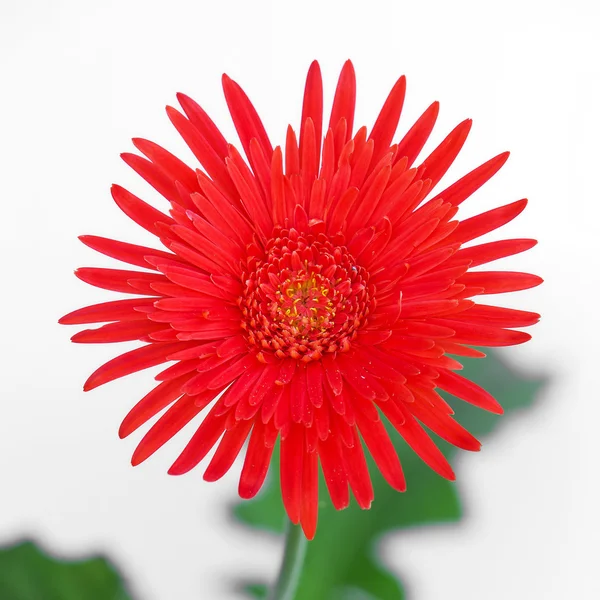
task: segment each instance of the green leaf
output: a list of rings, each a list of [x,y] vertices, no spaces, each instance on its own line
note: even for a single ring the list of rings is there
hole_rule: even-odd
[[[379,543],[384,536],[404,528],[457,521],[463,516],[455,484],[438,476],[421,462],[395,431],[387,427],[401,459],[407,482],[408,491],[400,494],[389,487],[370,459],[370,466],[375,492],[375,500],[370,510],[363,511],[354,503],[345,511],[336,511],[328,498],[323,478],[320,482],[321,494],[319,520],[316,537],[309,545],[296,600],[403,600],[405,596],[401,583],[380,561],[377,552]],[[461,359],[464,369],[461,374],[485,388],[497,398],[507,413],[530,407],[544,380],[528,378],[508,367],[494,354],[489,353],[486,359]],[[264,489],[256,499],[237,504],[234,508],[235,517],[250,527],[282,534],[284,529],[285,515],[279,488],[278,468],[272,468]],[[446,394],[446,400],[455,408],[457,420],[477,437],[489,434],[507,419],[480,410]],[[245,589],[255,598],[265,598],[265,587],[256,584]],[[444,453],[451,459],[457,450],[433,435]],[[278,456],[275,452],[272,464],[278,465]]]
[[[266,599],[268,594],[268,588],[265,584],[259,583],[248,583],[243,586],[242,589],[248,595],[252,598],[259,599],[259,600]]]
[[[32,542],[27,541],[0,550],[0,598],[8,600],[131,600],[131,596],[126,590],[121,577],[108,561],[99,557],[74,561],[68,561],[49,556]]]

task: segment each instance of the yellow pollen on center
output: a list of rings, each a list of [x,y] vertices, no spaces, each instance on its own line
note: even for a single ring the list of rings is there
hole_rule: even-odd
[[[325,333],[335,316],[335,307],[331,298],[333,294],[328,281],[313,273],[306,273],[300,272],[293,278],[288,279],[282,283],[276,293],[277,301],[274,307],[274,316],[284,328],[289,329],[296,335],[311,336],[320,333]]]

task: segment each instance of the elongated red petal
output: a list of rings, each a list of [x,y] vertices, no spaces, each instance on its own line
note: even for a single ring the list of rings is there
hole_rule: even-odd
[[[454,205],[459,205],[476,191],[498,172],[500,168],[504,165],[509,156],[509,152],[504,152],[481,165],[438,194],[434,199],[440,198]]]
[[[319,162],[320,154],[320,142],[322,135],[323,105],[323,87],[321,73],[319,65],[317,61],[312,62],[308,72],[305,89],[301,120],[300,139],[300,146],[301,154],[305,144],[306,134],[305,130],[306,126],[306,120],[310,118],[314,127],[314,137],[318,142],[316,146],[316,161]]]
[[[341,120],[345,121],[344,143],[350,138],[353,127],[354,115],[356,96],[356,78],[353,66],[350,61],[346,61],[340,74],[334,98],[329,125],[330,128],[335,130]]]
[[[421,177],[431,179],[433,188],[436,185],[446,172],[457,156],[466,140],[472,124],[472,120],[468,119],[457,126],[429,156],[425,160],[421,166],[422,172]]]
[[[145,139],[139,138],[133,138],[133,142],[136,148],[161,169],[169,178],[173,182],[179,182],[191,191],[197,191],[198,187],[197,179],[194,170],[172,154],[157,144]]]
[[[84,390],[88,391],[105,383],[141,370],[166,362],[166,357],[175,352],[186,348],[190,346],[190,342],[175,342],[173,343],[149,344],[125,353],[109,361],[97,369],[88,379],[84,385]]]
[[[373,161],[376,162],[388,149],[397,128],[404,101],[406,89],[406,78],[402,75],[395,84],[385,102],[379,114],[371,132],[368,138],[375,141],[375,149],[373,155]]]
[[[172,224],[174,220],[148,204],[118,185],[114,184],[111,188],[112,195],[115,202],[124,213],[135,222],[142,227],[155,235],[160,236],[159,230],[155,224],[160,223]]]
[[[544,281],[538,276],[526,273],[522,273],[502,271],[479,271],[466,273],[457,280],[458,281],[468,286],[483,288],[483,294],[489,294],[502,293],[522,290],[531,288],[541,284]]]
[[[533,247],[537,244],[537,240],[527,239],[511,239],[492,242],[487,243],[460,249],[454,256],[455,260],[459,261],[470,260],[473,267],[525,251]]]
[[[415,419],[407,410],[403,411],[404,422],[396,428],[400,434],[414,451],[427,465],[444,478],[451,480],[455,479],[454,472],[444,456],[431,439],[425,432]],[[390,404],[384,404],[381,409],[387,414],[394,406]]]
[[[146,314],[135,309],[152,307],[158,297],[142,298],[138,298],[100,303],[76,310],[60,318],[58,323],[65,324],[79,324],[96,323],[121,320],[125,321],[142,320],[146,320]]]
[[[134,171],[144,179],[155,189],[169,201],[176,203],[181,201],[180,195],[174,180],[151,161],[132,153],[122,153],[121,157],[127,165],[131,167]]]
[[[180,475],[186,473],[197,465],[208,453],[214,446],[225,430],[225,423],[227,419],[227,414],[216,415],[215,406],[201,424],[178,458],[169,469],[169,474],[174,475]]]
[[[170,260],[178,260],[177,256],[173,254],[151,248],[127,243],[98,236],[88,235],[83,235],[78,237],[85,245],[101,253],[121,261],[148,269],[154,268],[150,262],[145,258],[149,256],[156,257],[161,257]]]
[[[405,491],[406,487],[406,483],[398,456],[386,430],[381,421],[374,421],[366,418],[360,413],[358,413],[358,425],[360,433],[386,481],[395,489],[399,491]]]
[[[235,191],[228,176],[223,159],[217,153],[214,149],[188,119],[187,119],[178,111],[171,107],[167,107],[167,114],[172,123],[209,176],[210,175],[231,200],[235,198]]]
[[[203,407],[197,406],[193,398],[184,395],[171,406],[160,418],[145,435],[136,448],[132,457],[132,465],[135,466],[146,460],[177,433],[199,413]]]
[[[253,423],[249,420],[237,421],[233,428],[227,430],[218,446],[216,451],[204,474],[204,481],[216,481],[222,477],[230,468],[237,457],[249,433]]]
[[[302,426],[297,425],[292,426],[288,435],[282,439],[281,444],[280,472],[282,496],[284,505],[289,518],[293,523],[298,524],[301,520],[303,501],[302,495],[303,489],[302,481],[303,475],[303,469],[304,441]]]
[[[476,406],[497,414],[501,414],[503,410],[499,403],[487,392],[482,388],[476,384],[451,371],[440,370],[436,382],[440,388]]]
[[[254,424],[242,471],[240,478],[238,490],[240,497],[248,499],[254,497],[261,488],[266,477],[273,450],[273,444],[267,445],[265,428],[269,427],[269,425],[265,425],[258,419]]]
[[[230,79],[227,75],[223,75],[222,79],[222,83],[226,101],[237,131],[247,156],[249,156],[249,147],[251,139],[256,138],[267,158],[272,155],[273,149],[263,125],[254,107],[244,92],[237,83]]]
[[[339,450],[341,454],[344,467],[350,486],[358,504],[362,509],[369,509],[374,498],[374,493],[361,442],[355,429],[352,429],[353,443],[352,447],[344,447]]]
[[[167,406],[182,396],[181,387],[188,377],[186,375],[159,384],[138,402],[129,412],[123,420],[119,429],[119,438],[125,438]]]
[[[228,153],[228,145],[226,140],[208,115],[194,100],[182,93],[178,93],[177,98],[186,115],[190,121],[196,128],[217,155],[224,159]]]
[[[340,447],[336,440],[329,435],[326,440],[320,442],[319,447],[319,455],[326,484],[334,507],[338,510],[346,508],[349,504],[348,478],[346,474],[342,457],[340,453]]]
[[[136,321],[110,323],[96,329],[90,329],[81,331],[71,337],[72,341],[78,343],[107,343],[137,340],[150,333],[161,330],[165,328],[164,324],[138,320]]]
[[[430,135],[436,122],[439,111],[439,103],[434,101],[411,128],[398,145],[397,154],[397,158],[407,157],[407,164],[409,168],[415,161]]]
[[[493,347],[513,345],[523,343],[532,338],[529,333],[487,325],[482,325],[454,319],[435,318],[431,320],[436,324],[450,328],[456,333],[450,340],[456,343],[460,343]]]
[[[527,204],[527,200],[523,199],[486,212],[461,222],[455,230],[447,237],[443,240],[443,244],[446,245],[458,242],[462,244],[488,233],[508,223],[518,216],[525,208]]]

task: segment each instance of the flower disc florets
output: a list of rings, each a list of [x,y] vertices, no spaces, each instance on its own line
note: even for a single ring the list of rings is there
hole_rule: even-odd
[[[373,301],[366,270],[356,262],[343,243],[343,235],[331,240],[326,234],[302,234],[293,229],[277,229],[266,247],[266,257],[256,260],[246,279],[246,286],[240,301],[247,338],[250,343],[281,358],[289,357],[307,362],[320,359],[324,354],[348,351],[360,328],[365,322]]]

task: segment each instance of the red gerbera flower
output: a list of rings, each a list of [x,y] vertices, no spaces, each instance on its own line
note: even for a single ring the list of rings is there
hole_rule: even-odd
[[[439,193],[430,195],[463,146],[472,122],[462,121],[418,167],[412,166],[433,129],[439,105],[433,102],[399,143],[392,144],[405,96],[405,77],[396,81],[370,133],[363,127],[354,132],[355,74],[350,61],[341,70],[328,126],[323,127],[322,79],[318,63],[313,62],[307,75],[299,138],[290,126],[284,149],[273,147],[257,113],[240,86],[223,76],[225,98],[247,159],[228,143],[203,109],[186,95],[177,96],[184,113],[168,106],[168,116],[204,169],[192,169],[162,147],[143,139],[132,140],[143,156],[125,153],[123,159],[170,202],[169,216],[115,184],[112,197],[126,215],[160,239],[168,252],[96,236],[81,236],[83,243],[100,252],[145,270],[80,268],[76,276],[91,285],[135,296],[83,308],[62,317],[61,324],[108,323],[73,335],[73,342],[94,343],[140,340],[145,344],[104,364],[85,382],[85,391],[142,369],[175,361],[156,376],[158,383],[126,416],[118,433],[124,438],[167,407],[138,445],[132,460],[134,466],[147,458],[203,410],[209,410],[169,473],[182,474],[193,468],[217,445],[203,478],[211,482],[225,475],[249,437],[238,492],[244,499],[254,496],[263,485],[276,439],[281,438],[281,490],[287,514],[312,539],[317,525],[319,461],[334,506],[341,510],[349,504],[349,486],[361,507],[369,508],[374,496],[363,448],[364,442],[388,483],[400,492],[406,488],[401,465],[381,419],[383,414],[425,463],[445,478],[455,478],[451,468],[422,425],[458,447],[477,451],[481,444],[452,418],[453,411],[436,390],[441,389],[488,411],[502,413],[500,405],[485,391],[456,373],[462,365],[450,356],[483,357],[473,346],[506,346],[528,341],[529,334],[511,328],[535,324],[539,314],[475,303],[471,297],[527,289],[542,282],[535,274],[469,269],[529,249],[537,243],[530,239],[510,239],[466,247],[461,246],[509,222],[526,207],[523,199],[460,222],[454,218],[461,203],[495,174],[507,160],[508,152],[494,157]]]

